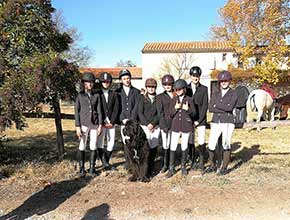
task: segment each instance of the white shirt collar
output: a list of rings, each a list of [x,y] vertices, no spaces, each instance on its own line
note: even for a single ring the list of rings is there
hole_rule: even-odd
[[[184,95],[180,96],[178,96],[180,102],[182,102],[182,101],[184,97]]]
[[[166,93],[171,97],[169,98],[173,98],[173,92],[167,92],[166,90]]]
[[[228,92],[230,88],[226,88],[228,89],[221,89],[222,97]]]
[[[149,98],[151,102],[153,102],[155,98],[155,95],[152,95],[148,94],[148,98]]]
[[[109,89],[103,89],[102,87],[102,92],[104,93],[108,93],[109,91]]]
[[[123,85],[123,88],[127,96],[128,96],[129,92],[131,87],[128,87]]]

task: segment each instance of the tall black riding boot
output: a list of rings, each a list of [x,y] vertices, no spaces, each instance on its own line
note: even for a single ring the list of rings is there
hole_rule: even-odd
[[[161,173],[165,173],[168,169],[169,163],[169,149],[164,149],[163,152],[164,152],[163,157],[163,166],[161,170]]]
[[[80,172],[79,172],[81,176],[84,176],[85,174],[85,151],[79,151],[79,164]]]
[[[223,161],[222,166],[218,173],[218,175],[226,175],[228,173],[228,169],[227,168],[230,161],[230,150],[224,150],[223,155]]]
[[[216,170],[215,160],[214,158],[215,154],[214,151],[210,150],[209,151],[209,160],[210,166],[205,169],[203,173],[208,173],[215,172]]]
[[[191,164],[192,160],[192,149],[191,145],[193,144],[188,143],[188,160]]]
[[[102,148],[98,148],[98,155],[99,159],[101,162],[104,169],[107,169],[108,165],[106,161],[104,149]]]
[[[188,148],[189,150],[188,151],[190,156],[191,168],[192,169],[196,169],[198,167],[196,153],[195,145],[193,144],[189,144],[188,147],[190,148]]]
[[[107,151],[104,149],[101,150],[103,151],[102,154],[101,161],[104,169],[107,170],[111,169],[110,168],[110,164],[109,166],[107,155]]]
[[[149,178],[154,174],[154,170],[155,160],[157,153],[157,147],[150,149],[149,152],[148,170],[147,175],[145,175]]]
[[[104,154],[105,154],[105,159],[108,165],[108,168],[106,169],[110,170],[114,170],[115,169],[110,163],[110,161],[109,163],[112,153],[112,151],[110,151],[106,150]]]
[[[176,172],[175,167],[175,151],[170,151],[170,157],[169,164],[169,168],[168,172],[166,176],[168,178],[172,177]]]
[[[188,147],[188,152],[187,150],[189,158],[189,162],[192,164],[196,162],[196,155],[195,146],[194,144],[190,144],[189,142]]]
[[[198,168],[202,171],[204,170],[205,158],[206,151],[205,144],[201,145],[200,144],[198,150],[199,154],[199,159]]]
[[[97,157],[98,155],[98,161],[99,159],[102,163],[103,149],[101,148],[97,148],[98,153]]]
[[[90,175],[95,175],[96,173],[95,167],[96,155],[96,150],[91,150],[90,157],[90,167],[89,171]]]
[[[183,151],[182,150],[181,165],[181,172],[183,176],[185,176],[189,173],[188,172],[186,168],[186,165],[187,153],[188,155],[187,150]]]

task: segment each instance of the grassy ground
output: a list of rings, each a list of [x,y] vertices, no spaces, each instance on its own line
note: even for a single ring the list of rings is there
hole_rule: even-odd
[[[29,128],[22,131],[11,130],[7,131],[7,139],[0,148],[0,171],[6,178],[0,180],[0,219],[104,219],[248,219],[290,219],[290,142],[289,137],[290,127],[281,127],[274,130],[264,128],[261,132],[236,129],[232,141],[233,151],[229,174],[223,177],[219,177],[214,174],[202,175],[197,171],[191,171],[187,177],[183,177],[178,173],[170,179],[166,179],[162,173],[155,176],[150,183],[127,183],[128,176],[122,165],[124,161],[120,142],[117,142],[117,150],[113,153],[112,163],[117,166],[117,171],[102,171],[99,161],[97,165],[100,175],[95,178],[79,178],[75,169],[77,143],[74,130],[74,120],[63,120],[66,155],[64,161],[57,161],[55,143],[55,131],[53,119],[28,119]],[[156,169],[160,168],[160,161],[157,161]]]

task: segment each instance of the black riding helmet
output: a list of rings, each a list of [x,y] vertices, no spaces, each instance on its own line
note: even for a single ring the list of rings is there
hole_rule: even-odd
[[[112,77],[110,73],[106,72],[102,72],[100,75],[99,80],[101,82],[106,82],[104,81],[112,82]]]
[[[120,80],[122,76],[129,75],[131,79],[131,74],[129,70],[127,69],[122,69],[119,73],[119,78]]]
[[[165,74],[162,78],[162,85],[171,84],[175,83],[174,82],[174,77],[172,75],[168,74],[166,76]]]
[[[219,73],[217,78],[219,82],[222,81],[231,81],[232,79],[232,74],[228,71],[223,71]]]
[[[200,77],[202,73],[201,68],[197,66],[193,66],[190,70],[189,74],[192,76]]]
[[[84,81],[95,82],[95,77],[93,73],[89,72],[84,72],[82,75],[81,80]]]
[[[185,80],[183,79],[179,79],[175,81],[174,85],[174,89],[182,89],[187,87],[187,84]]]

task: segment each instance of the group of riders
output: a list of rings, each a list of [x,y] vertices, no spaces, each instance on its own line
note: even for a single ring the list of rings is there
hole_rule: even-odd
[[[148,78],[145,83],[145,90],[140,91],[131,85],[131,72],[127,69],[123,69],[119,73],[120,86],[116,89],[112,89],[112,75],[106,72],[101,73],[98,79],[101,88],[95,91],[95,75],[89,71],[81,75],[82,89],[75,100],[75,118],[76,134],[80,140],[79,149],[80,160],[79,158],[80,175],[85,175],[85,152],[87,140],[90,150],[90,163],[89,174],[96,175],[95,162],[98,155],[105,170],[116,169],[109,163],[115,143],[116,125],[121,126],[122,143],[126,144],[126,138],[123,134],[123,130],[128,120],[137,120],[145,133],[149,146],[149,156],[147,177],[151,178],[155,173],[154,164],[161,135],[162,147],[162,160],[163,164],[160,172],[165,173],[168,178],[172,177],[176,172],[175,168],[176,152],[179,142],[181,146],[181,175],[188,175],[187,164],[190,160],[190,167],[205,173],[215,172],[219,175],[224,175],[229,172],[228,165],[230,161],[231,141],[234,130],[234,111],[238,100],[236,91],[230,87],[232,76],[229,71],[221,71],[217,77],[219,89],[214,92],[209,101],[208,94],[208,88],[200,83],[200,79],[202,72],[201,67],[193,66],[189,72],[191,81],[189,85],[184,79],[175,80],[173,76],[169,74],[163,76],[161,80],[164,91],[156,95],[157,81],[152,78]],[[220,167],[216,166],[215,151],[220,135],[222,139],[223,157]],[[213,113],[207,149],[205,143],[205,136],[208,111]],[[208,154],[209,166],[205,167],[205,158]],[[104,144],[106,138],[106,147]]]

